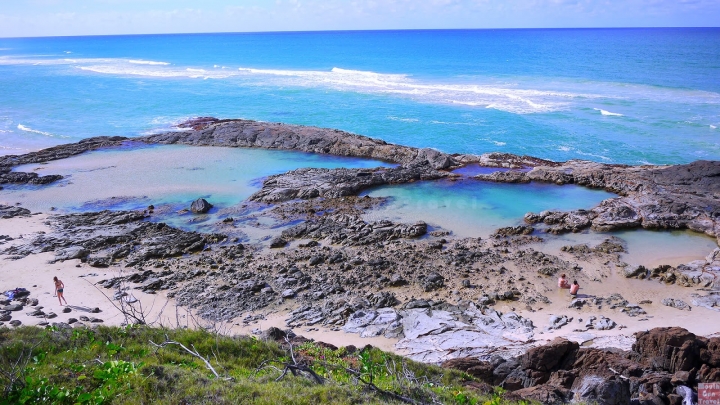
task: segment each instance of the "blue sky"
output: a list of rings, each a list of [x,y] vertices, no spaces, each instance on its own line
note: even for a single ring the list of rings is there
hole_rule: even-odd
[[[579,27],[716,26],[720,23],[720,0],[239,0],[21,0],[0,0],[0,37],[205,32],[299,31],[320,30],[495,28]]]

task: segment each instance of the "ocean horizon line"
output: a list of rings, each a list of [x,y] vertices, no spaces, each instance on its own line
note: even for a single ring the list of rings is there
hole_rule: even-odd
[[[418,28],[396,29],[373,29],[323,30],[251,31],[228,31],[206,32],[187,32],[153,33],[115,34],[58,35],[44,36],[0,36],[0,40],[5,39],[31,39],[105,37],[141,37],[164,36],[192,36],[215,35],[244,35],[267,34],[317,34],[340,33],[357,33],[426,32],[467,32],[490,31],[591,31],[651,30],[720,30],[720,26],[713,27],[705,26],[629,26],[625,27],[554,27],[476,28]]]

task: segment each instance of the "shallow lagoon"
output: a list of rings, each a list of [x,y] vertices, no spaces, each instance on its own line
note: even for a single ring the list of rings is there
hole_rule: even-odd
[[[381,187],[370,190],[367,194],[373,197],[390,197],[390,201],[383,207],[365,215],[369,220],[386,219],[408,222],[422,219],[432,226],[450,230],[456,235],[463,237],[486,237],[498,228],[520,224],[526,212],[538,212],[551,209],[563,210],[590,209],[603,200],[616,197],[613,193],[569,185],[559,186],[551,184],[534,183],[524,184],[503,184],[466,179],[458,181],[446,181],[428,182]]]
[[[48,186],[31,187],[25,186],[9,187],[0,192],[0,202],[10,204],[19,203],[34,212],[39,211],[48,212],[52,206],[61,211],[81,211],[105,209],[143,209],[152,204],[157,206],[165,204],[178,205],[177,209],[188,208],[193,200],[202,196],[219,208],[239,204],[261,188],[263,178],[302,167],[329,168],[369,168],[390,165],[376,160],[333,156],[299,152],[241,148],[197,147],[176,145],[132,146],[96,151],[70,158],[41,164],[18,166],[16,171],[35,171],[42,175],[60,174],[66,177],[59,182]]]
[[[19,204],[35,212],[49,212],[53,206],[60,212],[95,211],[105,209],[144,209],[150,204],[167,207],[163,212],[157,212],[154,219],[189,230],[212,231],[208,226],[225,216],[260,188],[264,177],[303,167],[334,168],[367,168],[391,165],[376,160],[341,157],[290,151],[236,148],[193,147],[178,145],[133,145],[91,152],[63,160],[20,166],[15,170],[62,175],[66,178],[51,186],[10,186],[0,191],[0,204]],[[458,181],[421,182],[375,188],[363,193],[374,197],[391,197],[387,203],[365,214],[365,220],[388,219],[405,222],[425,221],[435,228],[446,229],[461,237],[488,237],[496,228],[521,224],[524,213],[549,209],[568,210],[595,207],[600,201],[616,196],[608,192],[569,185],[560,186],[540,183],[510,184],[486,182],[466,178]],[[687,231],[659,232],[637,230],[613,233],[627,241],[629,253],[623,259],[632,264],[677,264],[703,258],[717,245],[714,238]],[[235,224],[248,237],[244,240],[260,240],[273,234],[274,221],[257,211],[253,217]],[[597,244],[610,234],[588,233],[561,236],[545,235],[544,249],[553,250],[567,244],[584,243]],[[177,215],[174,211],[189,207],[190,202],[199,197],[206,198],[216,206],[207,216]],[[470,176],[476,172],[461,173]]]

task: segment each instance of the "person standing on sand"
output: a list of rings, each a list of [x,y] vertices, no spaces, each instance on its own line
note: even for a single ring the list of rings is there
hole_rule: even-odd
[[[67,305],[67,302],[63,294],[64,287],[64,283],[56,277],[52,278],[54,279],[56,293],[60,304],[62,307],[63,303],[61,302],[65,301],[65,305]]]

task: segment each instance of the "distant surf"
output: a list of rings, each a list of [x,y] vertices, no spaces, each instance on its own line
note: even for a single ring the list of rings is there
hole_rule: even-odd
[[[49,137],[55,137],[68,138],[65,136],[60,136],[47,132],[33,129],[24,125],[20,124],[18,124],[17,129],[27,132],[34,133]]]
[[[140,60],[131,60],[133,59],[127,61],[132,64],[147,65],[153,65],[166,66],[171,64],[167,62],[154,61]]]
[[[620,117],[624,116],[623,114],[610,112],[609,111],[597,108],[594,108],[595,111],[599,111],[603,116],[616,116]]]

